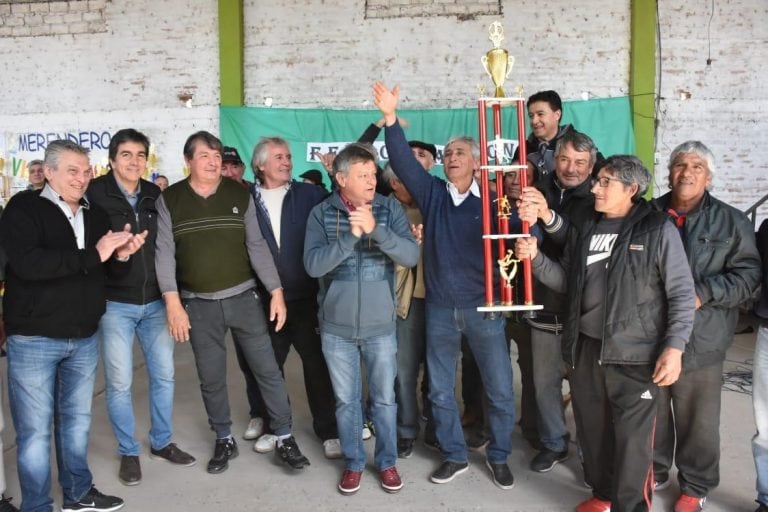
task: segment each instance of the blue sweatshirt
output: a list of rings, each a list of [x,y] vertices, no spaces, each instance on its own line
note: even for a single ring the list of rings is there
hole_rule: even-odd
[[[396,123],[385,128],[385,141],[392,168],[417,203],[424,219],[424,238],[423,242],[426,294],[426,302],[444,307],[461,308],[474,308],[485,304],[481,199],[471,194],[458,206],[454,205],[447,187],[446,181],[427,173],[414,156],[400,125]],[[520,223],[514,210],[509,220],[510,232],[519,232]],[[495,206],[491,207],[495,219]]]

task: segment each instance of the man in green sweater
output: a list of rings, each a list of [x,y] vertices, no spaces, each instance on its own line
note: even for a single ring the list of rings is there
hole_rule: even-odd
[[[208,473],[219,473],[228,469],[228,461],[238,455],[237,445],[231,434],[231,419],[226,384],[226,358],[225,337],[230,328],[257,381],[271,418],[270,427],[277,437],[276,450],[278,458],[296,470],[309,465],[291,434],[291,413],[286,387],[272,348],[260,296],[256,292],[256,275],[270,294],[269,322],[276,321],[275,330],[279,331],[285,322],[286,310],[282,287],[272,256],[259,228],[254,205],[248,190],[232,180],[222,179],[222,145],[219,139],[202,130],[190,136],[184,145],[184,156],[191,176],[167,188],[157,203],[159,220],[156,250],[156,266],[158,282],[166,304],[168,321],[172,336],[179,342],[190,341],[194,352],[203,399],[211,426],[217,437],[213,456],[207,467]]]

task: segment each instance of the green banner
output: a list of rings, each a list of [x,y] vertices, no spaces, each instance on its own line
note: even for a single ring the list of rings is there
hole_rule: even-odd
[[[369,124],[380,118],[380,112],[373,110],[289,109],[257,107],[220,107],[220,134],[225,145],[236,147],[246,164],[248,180],[252,178],[250,167],[252,149],[261,136],[278,136],[287,140],[290,145],[294,163],[294,177],[312,168],[323,169],[316,155],[330,151],[337,152],[347,143],[357,140]],[[628,97],[564,102],[562,124],[570,123],[593,138],[601,152],[606,156],[614,154],[634,154],[635,146]],[[463,109],[398,110],[399,116],[407,121],[406,136],[412,140],[420,140],[436,144],[439,150],[438,164],[442,163],[442,145],[453,136],[462,135],[478,136],[478,110]],[[504,139],[517,139],[517,115],[515,107],[504,107],[502,111],[502,135]],[[383,160],[387,158],[382,132],[376,145]],[[492,111],[487,109],[489,140],[492,136]],[[442,175],[442,165],[435,168],[436,174]]]

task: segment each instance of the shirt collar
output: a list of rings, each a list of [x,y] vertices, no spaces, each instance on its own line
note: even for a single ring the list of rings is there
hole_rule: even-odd
[[[40,194],[42,198],[43,197],[60,206],[64,205],[69,209],[69,204],[52,188],[47,181]],[[79,201],[80,208],[89,209],[90,205],[86,197],[84,195]]]
[[[458,206],[471,194],[476,197],[480,198],[480,191],[477,182],[473,179],[471,184],[469,188],[466,192],[462,193],[459,192],[457,187],[451,182],[447,182],[447,189],[453,201],[454,206]]]
[[[115,179],[116,184],[123,195],[128,199],[134,199],[138,197],[141,192],[141,181],[138,182],[136,189],[132,194],[126,190],[118,179]]]

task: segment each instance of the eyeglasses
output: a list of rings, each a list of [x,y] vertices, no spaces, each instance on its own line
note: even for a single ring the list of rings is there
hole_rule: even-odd
[[[603,176],[603,177],[592,178],[591,181],[592,186],[594,186],[598,183],[601,188],[605,188],[609,186],[610,181],[615,181],[619,182],[624,183],[621,179],[610,177]]]

